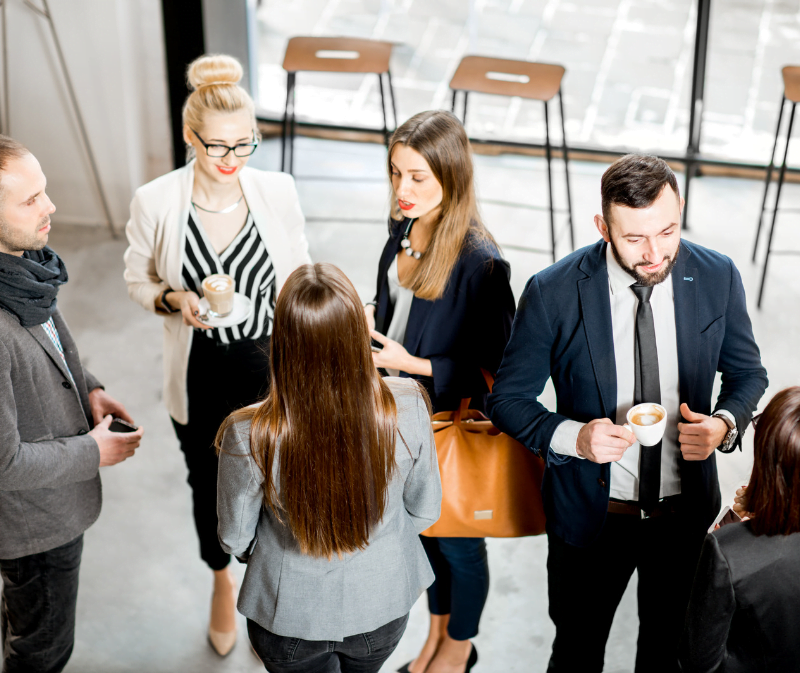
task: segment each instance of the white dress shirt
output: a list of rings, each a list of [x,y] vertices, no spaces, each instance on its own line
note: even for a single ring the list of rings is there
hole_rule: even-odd
[[[680,455],[677,425],[680,421],[679,374],[672,274],[654,288],[650,300],[654,323],[658,356],[661,404],[667,411],[667,425],[662,441],[660,498],[680,494],[681,486],[678,459]],[[630,288],[636,281],[617,263],[609,244],[606,249],[617,385],[616,424],[621,425],[626,422],[627,413],[634,404],[635,372],[635,326],[638,300]],[[638,501],[640,445],[637,441],[627,449],[620,460],[610,464],[610,497],[621,500]],[[579,432],[585,423],[568,420],[559,425],[552,438],[551,447],[556,453],[578,457],[576,445]]]

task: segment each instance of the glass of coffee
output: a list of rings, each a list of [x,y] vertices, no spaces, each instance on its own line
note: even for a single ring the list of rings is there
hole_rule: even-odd
[[[232,277],[226,274],[214,274],[205,278],[202,283],[202,287],[204,295],[209,305],[209,315],[213,317],[226,317],[233,311],[235,285]]]
[[[636,405],[630,409],[626,417],[627,422],[624,426],[632,432],[641,446],[655,446],[662,438],[666,428],[667,414],[666,409],[659,404],[651,403],[645,403]]]

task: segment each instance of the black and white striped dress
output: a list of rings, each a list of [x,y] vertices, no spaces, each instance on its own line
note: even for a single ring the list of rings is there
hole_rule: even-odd
[[[182,277],[185,289],[193,291],[202,296],[202,280],[209,275],[219,273],[230,275],[234,279],[236,292],[248,296],[254,305],[253,313],[247,321],[233,327],[198,330],[207,337],[226,344],[245,339],[256,339],[271,335],[276,296],[274,266],[253,219],[252,214],[248,212],[246,223],[234,240],[222,253],[217,254],[199,222],[196,211],[192,208],[189,217],[185,243]]]

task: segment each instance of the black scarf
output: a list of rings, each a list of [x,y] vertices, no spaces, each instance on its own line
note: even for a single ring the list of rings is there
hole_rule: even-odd
[[[25,252],[21,257],[0,252],[0,306],[18,317],[23,327],[29,327],[45,323],[56,309],[56,299],[59,286],[68,281],[68,275],[64,263],[51,248],[45,246],[42,250]]]

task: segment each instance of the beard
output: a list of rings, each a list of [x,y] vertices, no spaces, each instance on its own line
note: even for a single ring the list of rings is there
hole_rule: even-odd
[[[643,260],[632,265],[628,265],[621,257],[612,239],[609,242],[614,258],[623,270],[636,280],[637,283],[646,286],[654,286],[663,282],[670,274],[677,261],[678,254],[680,250],[680,243],[673,255],[665,255],[663,261],[667,263],[662,270],[654,274],[639,273],[638,267],[651,266],[649,262]]]
[[[0,216],[0,244],[11,253],[17,253],[40,250],[46,246],[48,238],[46,235],[43,241],[39,236],[40,229],[50,223],[50,217],[46,216],[39,221],[34,232],[21,232],[13,228]]]

